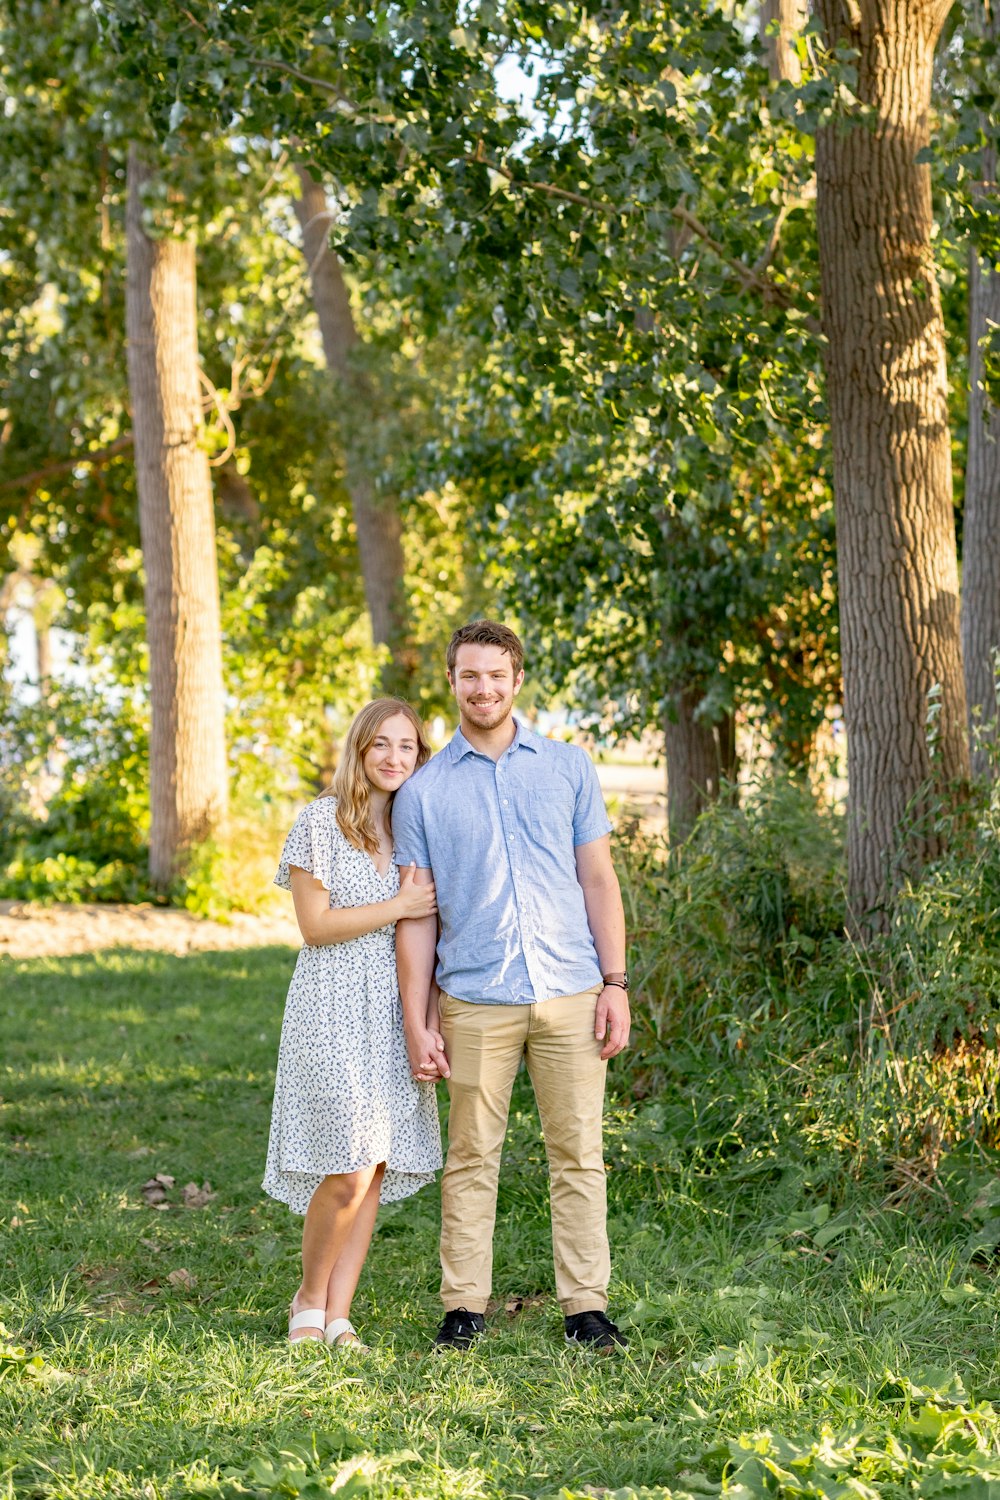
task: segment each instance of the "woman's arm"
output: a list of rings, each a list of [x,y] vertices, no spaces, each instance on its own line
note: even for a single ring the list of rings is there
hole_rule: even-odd
[[[328,889],[308,871],[293,865],[289,869],[296,918],[304,942],[310,946],[326,946],[348,941],[408,917],[432,915],[437,911],[433,884],[416,886],[409,871],[403,872],[399,894],[383,901],[352,907],[330,907]]]
[[[450,1076],[443,1040],[439,1030],[438,991],[434,976],[438,924],[435,919],[406,920],[396,929],[396,958],[403,1013],[403,1022],[412,1074],[415,1078],[431,1080]],[[415,878],[425,890],[432,879],[430,869],[417,869]]]

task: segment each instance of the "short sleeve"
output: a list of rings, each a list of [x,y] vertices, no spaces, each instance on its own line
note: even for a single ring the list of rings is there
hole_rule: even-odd
[[[290,867],[298,867],[314,875],[327,890],[333,891],[338,831],[335,816],[336,804],[334,798],[321,798],[308,805],[299,815],[285,841],[274,883],[284,889],[291,890]]]
[[[392,830],[396,863],[402,867],[413,863],[419,868],[430,868],[431,863],[424,825],[423,812],[419,797],[411,782],[406,782],[394,796],[391,813]]]
[[[612,831],[612,825],[608,817],[596,769],[586,752],[579,750],[580,780],[577,792],[573,820],[573,846],[579,846],[593,841],[606,835]]]

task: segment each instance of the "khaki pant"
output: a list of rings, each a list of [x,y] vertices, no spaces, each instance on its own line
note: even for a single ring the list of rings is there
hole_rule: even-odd
[[[607,1064],[599,1056],[603,1044],[594,1038],[597,990],[529,1005],[483,1005],[441,995],[441,1026],[451,1070],[448,1155],[442,1180],[441,1293],[446,1311],[459,1307],[484,1313],[491,1289],[493,1240],[499,1168],[513,1083],[522,1056],[525,1060],[538,1106],[549,1164],[552,1231],[557,1296],[564,1314],[606,1308],[610,1263],[606,1226],[606,1182],[602,1142],[603,1099]]]

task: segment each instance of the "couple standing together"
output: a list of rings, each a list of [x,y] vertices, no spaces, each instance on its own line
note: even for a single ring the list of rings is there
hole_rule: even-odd
[[[511,716],[523,675],[523,647],[513,630],[481,619],[456,630],[447,650],[448,676],[461,721],[450,743],[432,759],[418,717],[402,700],[379,699],[357,714],[331,789],[304,810],[287,838],[276,882],[291,891],[304,943],[285,1006],[264,1190],[304,1216],[301,1282],[290,1309],[289,1337],[347,1346],[360,1342],[348,1316],[381,1203],[404,1198],[430,1181],[442,1161],[434,1086],[442,1078],[450,1091],[448,1153],[442,1180],[441,1292],[445,1313],[436,1344],[466,1350],[482,1332],[489,1294],[499,1166],[514,1078],[523,1057],[538,1105],[548,1158],[556,1287],[568,1341],[606,1350],[627,1342],[607,1315],[608,1250],[602,1124],[606,1061],[627,1046],[630,1022],[622,901],[610,854],[610,825],[593,765],[583,750],[536,736]]]

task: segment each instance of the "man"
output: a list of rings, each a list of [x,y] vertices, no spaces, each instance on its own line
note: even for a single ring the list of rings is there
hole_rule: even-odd
[[[459,706],[460,724],[448,746],[398,790],[391,815],[399,866],[415,865],[417,882],[435,880],[441,932],[434,917],[402,921],[396,926],[397,959],[411,1069],[418,1079],[447,1078],[450,1097],[449,1148],[442,1181],[441,1292],[445,1313],[436,1344],[466,1350],[482,1331],[490,1289],[499,1166],[514,1078],[523,1056],[535,1092],[548,1156],[556,1286],[568,1340],[607,1351],[627,1341],[607,1315],[608,1251],[602,1117],[607,1061],[627,1045],[630,1023],[622,900],[610,854],[609,823],[593,765],[582,749],[535,736],[511,716],[523,678],[523,646],[513,630],[483,619],[457,629],[447,651],[448,679]]]

